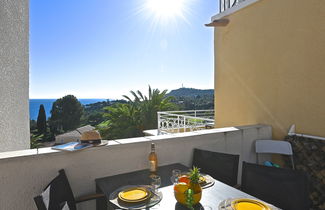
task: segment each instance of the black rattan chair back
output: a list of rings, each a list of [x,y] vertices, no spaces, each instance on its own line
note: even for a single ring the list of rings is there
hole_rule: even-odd
[[[305,210],[309,209],[310,203],[308,195],[308,179],[307,175],[303,172],[285,168],[278,168],[265,166],[243,162],[242,181],[242,190],[245,192],[262,200],[272,204],[282,209],[289,210]]]
[[[62,169],[61,169],[58,176],[53,179],[45,188],[42,194],[34,198],[35,203],[38,209],[39,210],[59,210],[63,209],[65,205],[67,205],[69,210],[76,210],[76,206],[74,197],[68,180],[64,170]]]
[[[231,186],[235,186],[237,183],[238,171],[239,155],[228,154],[198,149],[195,148],[194,151],[192,166],[200,167],[202,173],[205,173],[210,175],[214,178],[218,180]]]

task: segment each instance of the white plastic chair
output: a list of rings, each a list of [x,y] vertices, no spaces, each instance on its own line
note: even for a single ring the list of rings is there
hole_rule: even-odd
[[[262,153],[275,154],[279,154],[286,155],[290,156],[293,170],[295,168],[294,166],[293,153],[292,148],[290,143],[286,141],[274,140],[257,140],[255,141],[256,157],[256,161],[257,165],[259,163],[258,154]]]

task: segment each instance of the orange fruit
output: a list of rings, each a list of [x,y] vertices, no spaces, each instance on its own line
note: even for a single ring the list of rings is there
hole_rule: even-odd
[[[190,182],[190,178],[186,175],[182,175],[184,176],[179,177],[178,181],[181,182],[183,182],[189,184]]]
[[[183,204],[186,204],[186,199],[185,192],[188,190],[189,186],[187,183],[183,182],[181,182],[177,183],[174,187],[174,195],[177,201]]]
[[[178,193],[184,193],[188,188],[189,187],[187,183],[183,182],[181,182],[177,183],[174,187],[174,191]]]

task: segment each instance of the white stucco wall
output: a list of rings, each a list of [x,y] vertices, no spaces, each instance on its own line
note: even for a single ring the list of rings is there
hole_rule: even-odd
[[[148,163],[147,158],[150,151],[150,145],[152,141],[156,143],[156,150],[158,155],[159,165],[164,165],[178,162],[188,166],[191,164],[193,148],[200,148],[227,153],[236,154],[240,154],[240,162],[239,171],[241,171],[241,161],[255,162],[254,140],[259,139],[271,139],[272,130],[270,126],[260,125],[251,126],[234,128],[223,128],[168,135],[124,139],[113,141],[108,145],[103,147],[93,148],[73,153],[56,151],[49,148],[40,149],[40,154],[35,154],[36,150],[30,150],[0,153],[0,210],[14,210],[19,209],[30,210],[35,209],[33,197],[41,193],[44,187],[56,176],[59,169],[65,169],[75,196],[87,194],[95,191],[95,179],[102,177],[148,168]],[[83,210],[95,209],[94,201],[84,203],[80,204],[78,209]]]
[[[0,152],[23,149],[29,148],[29,43],[29,0],[0,0]]]

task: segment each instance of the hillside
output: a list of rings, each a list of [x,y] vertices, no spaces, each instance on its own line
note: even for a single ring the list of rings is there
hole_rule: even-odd
[[[172,96],[176,98],[171,101],[176,104],[177,104],[180,110],[203,109],[213,109],[214,105],[214,89],[204,89],[206,90],[191,88],[180,88],[175,90],[171,90],[166,96]],[[103,119],[102,115],[104,112],[104,107],[110,106],[116,103],[127,103],[127,100],[116,100],[112,101],[109,100],[85,105],[84,108],[84,113],[82,119],[82,124],[89,124],[94,126],[100,123]]]
[[[214,90],[212,89],[208,89],[204,90],[191,88],[178,88],[180,89],[173,90],[168,93],[167,96],[171,96],[175,97],[175,99],[171,101],[178,105],[180,110],[193,110],[210,109],[214,109]]]
[[[117,118],[115,120],[119,120],[121,114],[126,114],[125,120],[126,119],[130,120],[126,122],[122,121],[120,122],[124,125],[129,125],[135,127],[137,127],[132,124],[135,120],[131,117],[139,111],[134,112],[130,115],[128,109],[122,109],[120,105],[130,103],[125,100],[105,100],[94,103],[86,104],[83,105],[84,109],[78,126],[91,125],[95,127],[100,125],[106,129],[111,128],[107,125],[113,119],[110,117],[115,115],[109,115],[107,114],[113,110],[115,110]],[[213,89],[204,90],[191,88],[182,88],[173,90],[168,93],[167,96],[173,96],[170,102],[174,104],[170,105],[173,106],[174,110],[197,110],[214,109],[214,93]],[[53,141],[55,136],[55,135],[68,131],[58,130],[50,130],[54,127],[49,121],[47,122],[48,126],[45,135],[41,136],[39,135],[36,121],[31,119],[30,124],[30,129],[32,136],[32,147],[36,147],[37,143],[43,143],[47,141]],[[144,107],[138,105],[137,110]],[[102,131],[104,135],[108,135],[106,131]],[[124,130],[121,130],[121,136],[124,133]],[[98,100],[96,99],[86,99],[89,100]],[[154,112],[153,116],[157,116]],[[124,135],[119,137],[124,138]]]
[[[177,98],[180,97],[192,97],[194,98],[198,96],[209,96],[213,97],[214,95],[214,90],[212,89],[203,89],[185,88],[178,88],[180,89],[172,90],[167,94],[169,96],[173,96]]]

